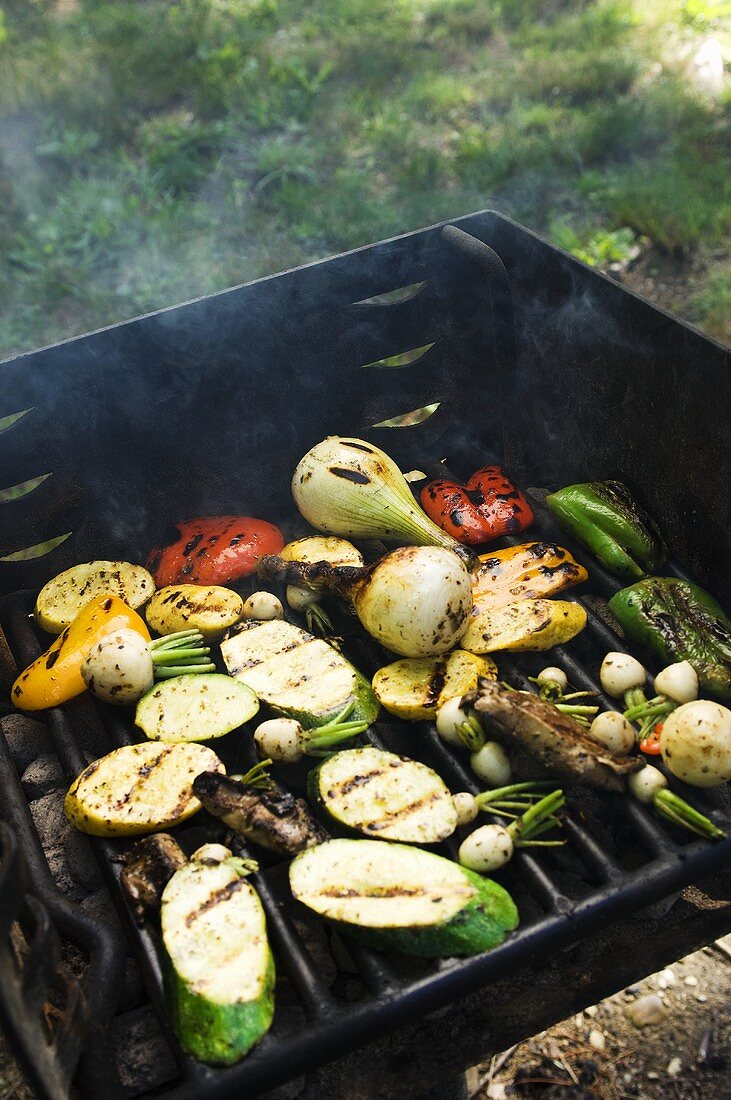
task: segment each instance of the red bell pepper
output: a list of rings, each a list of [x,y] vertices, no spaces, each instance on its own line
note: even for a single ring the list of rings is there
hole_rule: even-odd
[[[468,545],[480,544],[507,534],[517,534],[528,528],[533,521],[533,512],[523,493],[512,484],[499,466],[487,466],[476,471],[464,485],[446,480],[433,481],[426,485],[421,491],[421,504],[424,510],[435,523],[457,540]]]
[[[148,559],[147,566],[159,587],[182,583],[209,585],[223,585],[252,574],[261,556],[278,554],[284,545],[284,539],[278,528],[269,522],[251,517],[229,515],[225,516],[198,518],[175,525],[177,533],[170,543],[152,550]]]

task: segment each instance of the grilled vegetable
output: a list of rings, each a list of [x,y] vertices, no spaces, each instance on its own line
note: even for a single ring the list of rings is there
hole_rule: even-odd
[[[562,696],[568,686],[568,679],[565,672],[561,669],[555,666],[549,666],[540,671],[535,679],[540,691],[542,697],[549,698]]]
[[[463,562],[453,553],[440,547],[419,546],[398,548],[368,568],[333,567],[326,563],[287,563],[278,558],[265,558],[258,569],[261,577],[303,584],[327,586],[350,601],[364,628],[378,641],[393,652],[409,657],[435,656],[447,652],[459,640],[472,607],[472,598],[469,574]]]
[[[685,782],[697,787],[714,787],[731,780],[731,710],[711,700],[695,700],[679,706],[664,720],[659,739],[660,750],[665,764],[674,775]]]
[[[254,734],[254,741],[259,755],[264,759],[268,758],[273,762],[288,764],[296,763],[309,753],[322,756],[323,751],[350,739],[365,731],[370,723],[366,721],[347,721],[348,717],[354,710],[356,701],[352,700],[333,720],[312,729],[304,729],[299,721],[289,718],[275,718],[260,724]]]
[[[170,960],[165,984],[175,1030],[183,1048],[195,1058],[218,1066],[236,1063],[267,1033],[273,1018],[274,961],[267,940],[265,916],[257,894],[242,876],[248,872],[242,861],[231,857],[217,863],[208,858],[194,859],[176,873],[166,887],[162,899],[161,921],[163,942]]]
[[[81,666],[81,673],[85,686],[98,697],[115,704],[122,705],[135,702],[154,685],[154,667],[148,644],[140,634],[126,627],[106,635],[92,646]]]
[[[604,691],[613,698],[624,698],[627,703],[627,693],[643,689],[647,678],[647,674],[645,669],[636,658],[620,651],[607,653],[603,660],[600,670],[600,680]]]
[[[723,699],[731,699],[731,621],[714,599],[699,586],[676,578],[650,577],[616,593],[609,602],[609,607],[629,637],[645,646],[661,659],[677,661],[688,660],[695,670],[702,688]]]
[[[665,668],[655,677],[654,682],[655,691],[679,704],[690,702],[698,698],[699,683],[697,674],[690,663],[686,660],[674,663]]]
[[[540,542],[530,542],[479,556],[479,566],[471,573],[474,607],[480,611],[492,611],[521,599],[553,596],[586,580],[588,573],[564,548],[552,543]]]
[[[623,715],[615,711],[606,711],[598,715],[593,721],[589,729],[589,735],[595,740],[602,743],[615,755],[622,755],[630,753],[635,744],[635,732],[633,727]]]
[[[185,854],[173,837],[165,833],[156,833],[137,842],[125,857],[125,865],[120,876],[120,882],[128,899],[137,923],[142,925],[147,917],[157,915],[161,904],[163,890],[176,871],[187,863]]]
[[[67,626],[47,651],[18,676],[10,692],[15,706],[23,710],[34,711],[61,704],[82,693],[87,688],[81,673],[83,663],[93,646],[106,636],[119,630],[131,630],[145,642],[149,641],[150,635],[144,622],[137,613],[115,596],[102,595],[89,600],[71,624]]]
[[[193,791],[208,812],[220,819],[232,830],[264,848],[284,856],[292,856],[307,847],[320,843],[328,836],[313,817],[303,799],[296,798],[288,792],[271,787],[263,787],[256,783],[210,771],[198,775],[193,783]]]
[[[147,565],[158,587],[182,584],[223,585],[254,573],[258,561],[264,555],[277,553],[284,547],[284,540],[278,528],[266,521],[246,516],[227,515],[223,516],[198,518],[177,524],[171,542],[152,550]]]
[[[533,760],[552,774],[601,789],[622,790],[624,777],[643,766],[643,761],[635,757],[615,756],[603,745],[593,740],[573,718],[560,712],[553,704],[528,692],[510,690],[487,680],[481,680],[477,691],[464,698],[463,705],[474,708],[479,718],[497,731],[501,739],[521,751],[521,755]]]
[[[518,925],[518,912],[505,889],[443,858],[417,848],[382,841],[336,839],[297,855],[290,868],[290,884],[294,898],[337,925],[342,931],[372,947],[426,957],[472,956],[496,946]]]
[[[323,725],[334,718],[351,702],[356,703],[350,716],[351,720],[372,723],[378,714],[378,702],[365,678],[331,646],[286,621],[274,620],[266,622],[246,621],[237,624],[221,644],[223,658],[230,675],[249,686],[276,714],[293,718],[305,729]]]
[[[251,594],[244,603],[242,618],[264,621],[275,619],[283,619],[284,611],[281,601],[272,593],[265,591],[258,591]]]
[[[644,804],[651,805],[662,816],[676,825],[706,839],[723,839],[726,835],[705,816],[701,814],[683,799],[668,789],[667,778],[656,768],[649,765],[628,777],[628,789],[635,798]]]
[[[464,485],[447,480],[432,481],[422,489],[420,499],[425,512],[437,525],[461,543],[472,545],[483,543],[507,534],[519,534],[533,523],[533,512],[523,493],[510,482],[501,467],[492,465],[477,470]]]
[[[83,608],[93,599],[100,596],[113,595],[132,609],[137,609],[146,603],[154,593],[154,582],[149,572],[141,566],[115,561],[94,561],[69,568],[49,581],[41,590],[36,601],[34,615],[39,626],[50,633],[59,634],[74,621]]]
[[[258,712],[259,703],[254,692],[245,684],[221,674],[209,673],[202,675],[189,674],[170,679],[157,685],[140,700],[136,708],[135,722],[150,740],[171,743],[206,741],[220,737],[240,727]]]
[[[438,775],[424,764],[371,746],[336,752],[311,772],[308,778],[308,794],[312,803],[332,821],[354,833],[384,840],[429,844],[438,842],[453,833],[457,824],[457,815],[450,792]]]
[[[458,649],[442,658],[408,658],[397,661],[379,670],[373,678],[372,685],[378,700],[385,709],[396,716],[413,721],[433,719],[447,700],[464,694],[476,688],[478,677],[482,676],[492,679],[497,678],[497,668],[493,661]]]
[[[514,651],[545,650],[566,642],[578,634],[586,626],[587,614],[580,604],[571,602],[541,599],[524,599],[503,606],[496,611],[478,612],[470,617],[467,628],[460,641],[461,646],[473,653],[482,654],[505,650]]]
[[[515,848],[524,847],[549,847],[562,846],[566,841],[537,839],[560,823],[555,814],[566,803],[563,793],[559,788],[528,805],[524,812],[507,826],[490,824],[479,827],[462,842],[459,849],[459,863],[475,872],[486,873],[499,869],[512,858]],[[529,785],[517,784],[512,790],[518,793],[518,788]],[[489,803],[483,808],[491,809]]]
[[[509,783],[512,777],[512,770],[509,758],[500,744],[494,741],[486,741],[481,747],[471,752],[470,759],[470,768],[479,779],[490,787],[497,788],[502,787]]]
[[[561,524],[586,546],[611,573],[623,579],[631,580],[655,571],[663,564],[666,556],[666,549],[655,523],[639,504],[625,485],[617,480],[572,485],[547,496],[546,503]]]
[[[214,641],[221,637],[225,631],[242,617],[244,606],[242,598],[230,589],[213,585],[180,584],[159,588],[146,608],[145,617],[149,626],[160,635],[169,635],[191,628],[199,631],[206,641]]]
[[[309,536],[304,538],[291,542],[284,547],[279,556],[287,561],[304,562],[312,563],[324,561],[334,566],[347,566],[362,567],[364,563],[363,555],[349,541],[335,537]]]
[[[191,790],[195,775],[207,770],[224,771],[223,765],[214,752],[205,746],[194,744],[159,745],[147,742],[122,747],[93,762],[78,776],[67,793],[64,805],[66,816],[81,831],[96,836],[118,836],[142,834],[172,827],[196,813],[202,806]]]
[[[449,548],[469,557],[460,543],[440,529],[416,506],[411,490],[397,466],[383,451],[364,440],[331,436],[312,448],[297,465],[292,480],[292,491],[295,502],[305,519],[320,531],[346,538],[358,537],[419,546],[436,546]]]
[[[106,635],[93,645],[81,667],[81,674],[85,684],[92,693],[110,703],[121,705],[137,702],[153,685],[154,680],[195,673],[199,674],[215,671],[215,665],[208,659],[209,649],[202,646],[203,637],[196,631],[191,630],[169,635],[148,643],[131,629],[122,629]]]

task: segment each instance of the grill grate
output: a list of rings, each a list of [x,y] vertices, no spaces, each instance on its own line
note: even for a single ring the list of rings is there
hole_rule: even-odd
[[[432,961],[387,958],[360,947],[334,948],[342,964],[340,977],[330,982],[312,941],[313,918],[295,910],[287,889],[286,864],[264,856],[260,873],[253,879],[266,911],[270,936],[278,967],[277,1013],[273,1030],[240,1065],[227,1069],[213,1069],[196,1063],[181,1052],[171,1032],[164,1005],[159,938],[155,930],[137,928],[119,890],[120,852],[127,844],[94,837],[90,841],[140,964],[148,996],[176,1062],[176,1078],[157,1082],[168,1100],[196,1100],[204,1086],[207,1097],[221,1099],[268,1090],[363,1042],[442,1007],[525,963],[535,953],[553,953],[624,914],[639,910],[728,863],[731,852],[731,837],[716,844],[690,840],[665,827],[641,805],[621,796],[606,795],[570,805],[565,830],[569,845],[549,855],[518,851],[502,879],[516,897],[524,921],[518,931],[493,952],[472,959]],[[432,724],[412,725],[386,716],[367,735],[374,744],[421,759],[438,770],[453,791],[480,789],[465,759],[443,744]],[[599,691],[594,672],[607,648],[620,648],[620,641],[594,612],[594,602],[579,595],[589,614],[588,626],[568,650],[557,646],[550,659],[563,666],[575,687]],[[88,762],[84,749],[88,717],[80,704],[47,712],[48,728],[65,777],[70,781]],[[21,592],[6,598],[0,608],[3,629],[19,666],[31,662],[43,648],[30,615],[33,593]],[[529,537],[559,540],[589,567],[592,595],[607,597],[619,585],[571,544],[536,498],[536,525]],[[115,1010],[107,991],[114,989],[119,963],[119,946],[87,982],[90,1018]],[[345,634],[347,653],[367,674],[383,663],[383,652],[343,616],[338,624]],[[95,702],[94,707],[110,749],[138,740],[129,719],[113,708]],[[525,687],[546,656],[499,656],[500,674],[518,687]],[[188,851],[201,842],[201,835],[221,837],[221,824],[210,821],[201,826],[200,815],[176,831]],[[30,815],[14,775],[6,784],[19,806],[13,822],[25,838],[31,828]],[[721,826],[728,828],[731,820],[704,795],[683,791]],[[485,462],[485,456],[450,455],[450,467],[460,475]],[[298,788],[304,773],[295,768],[278,773],[285,784]],[[362,987],[358,999],[348,1000],[343,969]],[[82,1045],[77,1040],[65,1057],[66,1070],[72,1070]],[[56,922],[61,911],[45,892],[40,897]],[[421,468],[445,476],[450,468],[425,460]],[[454,858],[459,841],[452,837],[438,848]],[[55,1099],[56,1095],[42,1079],[38,1091]],[[33,840],[34,861],[42,869],[37,839]],[[522,541],[513,537],[495,546]],[[245,748],[253,764],[253,747]]]

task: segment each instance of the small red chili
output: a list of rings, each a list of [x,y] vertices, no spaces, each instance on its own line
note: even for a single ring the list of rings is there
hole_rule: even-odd
[[[661,752],[659,740],[663,726],[663,722],[657,722],[654,726],[651,732],[647,737],[640,741],[639,746],[641,751],[649,755],[660,755]]]

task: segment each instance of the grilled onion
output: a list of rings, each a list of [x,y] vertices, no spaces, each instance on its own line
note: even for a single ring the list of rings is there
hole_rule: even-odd
[[[435,525],[417,505],[407,482],[394,461],[373,444],[359,439],[331,436],[315,446],[302,458],[295,470],[292,482],[293,497],[302,515],[318,530],[343,537],[377,538],[401,544],[439,546],[451,549],[468,559],[472,558],[471,552]]]

